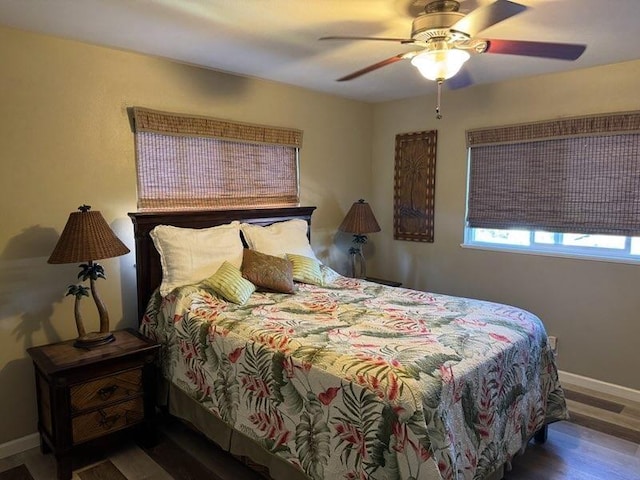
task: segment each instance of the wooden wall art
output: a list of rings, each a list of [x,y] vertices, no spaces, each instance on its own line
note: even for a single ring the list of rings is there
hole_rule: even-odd
[[[411,241],[434,242],[434,220],[435,186],[437,143],[437,130],[419,132],[396,135],[395,154],[394,199],[394,239]]]

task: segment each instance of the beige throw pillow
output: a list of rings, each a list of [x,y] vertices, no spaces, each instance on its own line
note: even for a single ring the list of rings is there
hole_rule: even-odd
[[[316,259],[316,257],[309,243],[307,235],[309,226],[306,221],[299,219],[295,219],[276,223],[267,226],[260,226],[243,223],[240,227],[247,243],[251,249],[265,254],[276,256],[284,258],[287,253],[297,254]]]
[[[162,268],[162,280],[160,288],[161,295],[165,296],[177,287],[196,283],[214,274],[223,263],[227,261],[238,268],[241,266],[243,249],[240,233],[240,223],[235,221],[228,224],[207,228],[199,229],[183,228],[165,225],[158,225],[149,233],[160,256]]]

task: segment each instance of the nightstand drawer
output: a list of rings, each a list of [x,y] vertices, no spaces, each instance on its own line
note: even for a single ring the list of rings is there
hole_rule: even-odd
[[[75,444],[107,434],[141,422],[144,418],[144,406],[143,397],[134,398],[134,399],[78,416],[72,419],[72,427],[73,443]]]
[[[77,385],[72,386],[70,390],[71,398],[71,410],[73,414],[81,411],[102,406],[134,396],[141,395],[143,391],[142,380],[142,369],[138,368],[107,377]]]

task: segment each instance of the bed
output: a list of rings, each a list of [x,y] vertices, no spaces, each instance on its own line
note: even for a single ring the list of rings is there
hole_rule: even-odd
[[[200,230],[236,222],[263,227],[302,218],[310,228],[313,206],[201,212],[130,213],[135,232],[138,304],[141,332],[161,342],[162,403],[167,405],[170,413],[190,423],[228,452],[266,467],[273,479],[501,479],[503,470],[534,436],[543,442],[548,424],[568,417],[564,395],[558,379],[554,357],[541,321],[529,312],[507,305],[386,286],[342,276],[320,264],[321,282],[296,283],[295,294],[255,291],[242,306],[225,300],[206,283],[190,284],[163,296],[157,291],[162,281],[162,262],[149,233],[159,224]]]

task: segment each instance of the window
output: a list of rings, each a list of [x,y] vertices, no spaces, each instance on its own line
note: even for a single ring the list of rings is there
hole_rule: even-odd
[[[198,117],[155,111],[137,107],[133,109],[136,150],[136,161],[138,184],[138,208],[142,210],[185,209],[208,209],[237,207],[296,206],[299,202],[298,152],[303,138],[300,130],[246,124],[204,117]]]
[[[606,259],[640,261],[640,237],[632,237],[608,235],[574,234],[526,230],[516,230],[473,228],[467,227],[465,231],[465,246],[494,249],[498,249],[531,253]]]
[[[468,131],[469,175],[465,245],[514,249],[522,251],[640,260],[640,112],[585,117]]]

